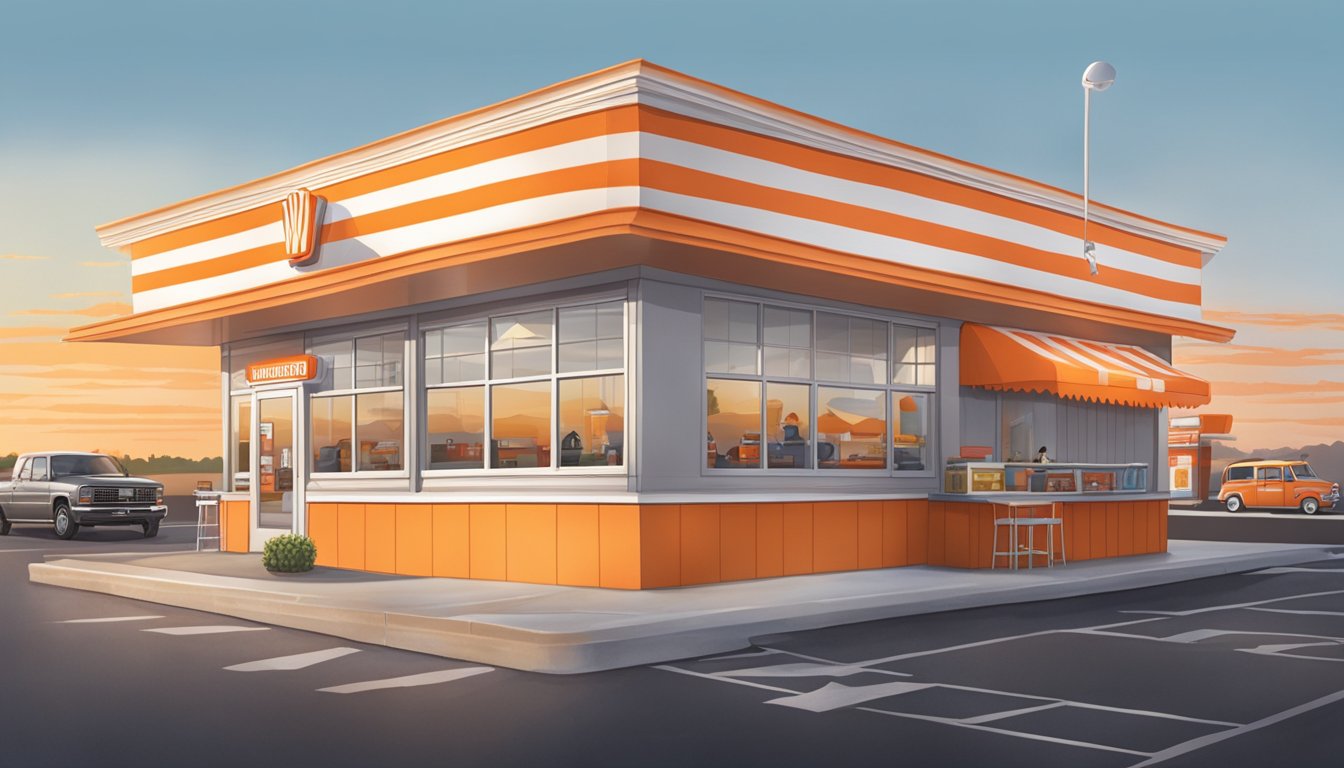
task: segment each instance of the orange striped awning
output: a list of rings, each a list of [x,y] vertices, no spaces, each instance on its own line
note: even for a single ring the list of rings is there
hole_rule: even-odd
[[[1050,393],[1062,397],[1140,407],[1193,407],[1208,404],[1211,397],[1208,382],[1177,369],[1141,347],[1090,341],[1061,335],[966,323],[961,327],[960,376],[962,385],[998,390]]]

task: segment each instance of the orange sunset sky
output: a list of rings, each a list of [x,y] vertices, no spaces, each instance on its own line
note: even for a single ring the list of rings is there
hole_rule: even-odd
[[[1152,217],[1229,236],[1229,244],[1204,271],[1204,319],[1239,331],[1230,345],[1176,339],[1175,364],[1213,382],[1215,399],[1204,411],[1233,413],[1237,448],[1249,450],[1332,442],[1344,435],[1344,318],[1335,221],[1344,207],[1344,150],[1339,139],[1344,103],[1303,73],[1344,71],[1344,11],[1336,4],[1134,3],[1099,9],[1072,3],[745,2],[407,3],[346,5],[311,0],[178,3],[130,0],[124,3],[21,3],[5,11],[10,35],[0,59],[0,454],[40,448],[99,449],[145,455],[217,456],[222,453],[217,350],[59,342],[66,329],[130,312],[130,259],[99,246],[94,226],[244,182],[637,56],[856,128],[1074,191],[1081,190],[1082,69],[1102,57],[1120,72],[1115,85],[1092,101],[1092,190],[1094,199]]]

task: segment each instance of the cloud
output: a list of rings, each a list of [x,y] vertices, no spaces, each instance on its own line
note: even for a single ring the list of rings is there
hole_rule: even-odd
[[[59,338],[67,332],[66,328],[47,326],[28,326],[26,327],[0,327],[0,340],[7,339],[32,338]]]
[[[1299,424],[1316,427],[1344,427],[1344,416],[1339,417],[1306,417],[1302,418],[1280,417],[1239,417],[1234,422],[1234,428],[1236,423],[1285,424]]]
[[[1259,382],[1229,381],[1216,381],[1210,383],[1216,396],[1250,397],[1269,395],[1328,393],[1338,393],[1344,396],[1344,382],[1321,380],[1313,383]]]
[[[56,299],[84,298],[105,297],[119,297],[124,295],[124,292],[116,291],[96,291],[94,292],[80,292],[51,294],[49,298]]]
[[[115,261],[83,261],[79,262],[79,266],[100,268],[124,267],[129,265],[129,260],[119,260]]]
[[[1329,366],[1344,365],[1344,348],[1319,348],[1287,349],[1229,344],[1222,345],[1193,343],[1180,345],[1175,356],[1177,366],[1214,365],[1237,365],[1288,368],[1308,366]]]
[[[1310,327],[1344,331],[1344,314],[1300,313],[1249,313],[1236,311],[1204,310],[1203,317],[1206,321],[1226,324],[1298,329]]]
[[[18,310],[11,312],[9,316],[72,316],[95,317],[111,317],[129,314],[132,310],[132,306],[126,303],[118,302],[106,302],[79,309],[36,309]]]
[[[0,261],[25,261],[48,260],[50,257],[33,255],[13,253],[0,254]]]

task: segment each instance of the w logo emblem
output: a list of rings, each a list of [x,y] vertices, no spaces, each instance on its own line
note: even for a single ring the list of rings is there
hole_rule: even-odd
[[[282,218],[286,254],[290,257],[289,264],[295,267],[309,265],[317,260],[320,230],[325,211],[326,200],[314,194],[307,189],[301,188],[290,192],[282,203],[283,214]]]

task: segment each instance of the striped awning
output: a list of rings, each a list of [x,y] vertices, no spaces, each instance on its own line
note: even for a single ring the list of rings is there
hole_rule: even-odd
[[[1211,396],[1208,382],[1177,369],[1150,352],[1135,346],[1096,342],[1061,335],[966,323],[961,327],[960,376],[962,385],[998,390],[1050,393],[1062,397],[1140,407],[1193,407],[1208,404]]]

